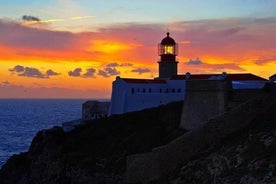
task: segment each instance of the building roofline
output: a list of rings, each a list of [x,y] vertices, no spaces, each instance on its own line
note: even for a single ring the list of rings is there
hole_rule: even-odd
[[[143,79],[127,78],[120,78],[127,83],[143,84],[166,84],[166,80],[162,80],[150,79]]]
[[[267,81],[267,79],[261,77],[253,74],[251,73],[238,73],[236,74],[227,74],[226,78],[224,79],[227,80],[233,81],[236,80],[243,80],[241,81],[250,80],[256,80],[263,81]]]
[[[192,74],[189,73],[181,75],[176,75],[170,78],[170,80],[184,80],[188,79],[197,80],[207,80],[211,78],[212,77],[222,77],[222,80],[233,81],[237,80],[241,81],[252,80],[267,81],[267,79],[261,77],[250,73],[238,73],[228,74],[224,73],[220,74]],[[225,75],[225,77],[222,76]]]
[[[168,80],[213,80],[211,79],[217,80],[236,81],[268,81],[268,80],[259,76],[249,73],[238,73],[228,74],[224,73],[220,74],[194,74],[186,73],[188,74],[178,75],[173,76]],[[127,83],[138,84],[165,84],[168,82],[164,79],[147,79],[127,78],[123,78],[117,77]]]

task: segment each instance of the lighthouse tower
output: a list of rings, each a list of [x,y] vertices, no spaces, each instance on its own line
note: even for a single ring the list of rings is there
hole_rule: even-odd
[[[167,35],[161,42],[158,46],[158,53],[160,57],[160,61],[158,61],[159,67],[159,79],[164,79],[169,78],[175,75],[177,75],[177,67],[178,61],[177,63],[176,58],[178,51],[177,43],[175,42],[173,38],[170,37],[169,32],[167,32]]]

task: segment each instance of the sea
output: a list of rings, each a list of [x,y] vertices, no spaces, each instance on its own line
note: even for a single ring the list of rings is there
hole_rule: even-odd
[[[21,152],[26,152],[29,148],[32,140],[38,131],[51,128],[54,126],[61,126],[63,122],[79,119],[81,118],[82,108],[82,104],[89,99],[0,99],[0,169],[5,162],[6,162],[8,158],[14,154],[18,154]]]

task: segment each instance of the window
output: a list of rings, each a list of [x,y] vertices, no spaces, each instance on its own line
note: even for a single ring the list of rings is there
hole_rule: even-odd
[[[178,87],[178,93],[182,92],[181,91],[180,87],[179,89]]]
[[[132,95],[133,94],[134,94],[135,91],[133,87],[131,90]]]
[[[174,46],[170,45],[165,45],[164,48],[164,54],[174,54]]]
[[[162,89],[160,87],[160,93],[162,93]]]
[[[147,92],[146,91],[144,87],[143,89],[143,93]]]
[[[151,93],[151,88],[149,88],[149,93]]]

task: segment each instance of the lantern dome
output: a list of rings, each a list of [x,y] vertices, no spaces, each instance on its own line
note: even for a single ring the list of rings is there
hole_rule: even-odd
[[[167,37],[164,38],[161,42],[162,45],[175,45],[176,43],[173,38],[172,38],[168,35],[171,33],[167,32]]]

